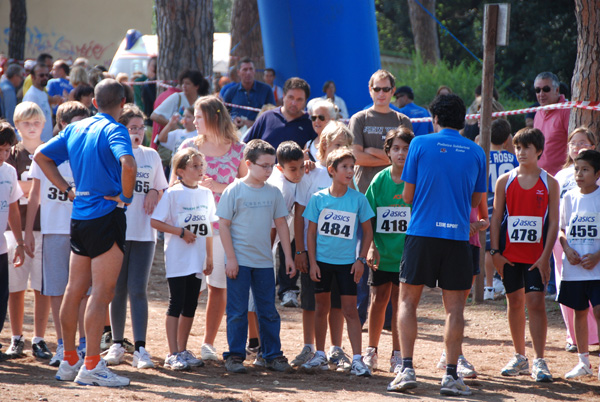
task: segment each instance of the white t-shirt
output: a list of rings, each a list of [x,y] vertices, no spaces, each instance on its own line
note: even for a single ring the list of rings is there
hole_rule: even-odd
[[[314,164],[316,165],[315,169],[304,175],[301,181],[296,188],[296,202],[306,208],[311,197],[315,193],[331,186],[332,182],[332,178],[328,174],[327,170],[319,161]],[[308,220],[304,217],[304,240],[306,246],[308,224]]]
[[[31,178],[40,180],[40,225],[42,234],[70,234],[70,225],[73,202],[69,199],[67,194],[62,192],[48,179],[47,179],[39,165],[34,161],[31,166],[29,173]],[[66,161],[58,166],[58,170],[62,177],[68,182],[70,186],[75,186],[74,180],[69,161]]]
[[[154,212],[152,218],[177,227],[184,227],[197,235],[196,241],[189,245],[177,235],[165,233],[165,243],[164,247],[166,278],[185,276],[195,274],[199,277],[203,276],[202,272],[206,255],[206,237],[212,236],[212,223],[218,220],[212,191],[200,186],[194,189],[186,187],[180,182],[166,190]]]
[[[293,209],[296,197],[296,190],[297,184],[289,181],[279,169],[275,168],[267,181],[270,184],[278,188],[281,192],[283,196],[285,204],[289,214],[286,219],[290,233],[290,242],[293,238],[294,233],[293,228],[294,213]],[[279,241],[277,237],[275,242]]]
[[[190,106],[186,96],[181,92],[177,92],[179,93],[174,93],[167,97],[153,112],[160,115],[166,119],[169,120],[173,114],[178,113],[183,116],[183,111]]]
[[[4,162],[0,167],[0,227],[5,228],[7,227],[9,212],[9,206],[20,198],[23,194],[23,193],[18,183],[16,170],[10,165]],[[5,235],[0,235],[0,254],[5,254],[8,250]]]
[[[164,190],[169,186],[163,171],[159,154],[153,149],[144,146],[140,146],[136,149],[132,149],[137,166],[137,174],[132,203],[128,207],[126,213],[127,222],[126,241],[156,241],[156,230],[151,227],[151,218],[144,210],[144,205],[145,197],[149,189]]]
[[[600,187],[590,194],[582,194],[578,187],[567,192],[564,196],[561,204],[560,219],[560,228],[564,231],[567,236],[569,246],[576,250],[580,256],[591,253],[597,252],[600,248]],[[563,263],[562,272],[562,281],[571,281],[600,280],[600,263],[590,270],[584,269],[581,265],[571,266],[563,251],[562,259]]]
[[[178,151],[180,145],[187,139],[195,137],[198,133],[195,131],[189,131],[189,132],[184,129],[177,129],[168,133],[168,137],[167,142],[160,144],[174,152]]]
[[[41,108],[45,118],[45,123],[44,128],[41,135],[41,141],[46,142],[50,140],[53,136],[52,115],[52,110],[50,106],[47,93],[36,88],[32,86],[23,97],[23,101],[30,101],[35,103]]]

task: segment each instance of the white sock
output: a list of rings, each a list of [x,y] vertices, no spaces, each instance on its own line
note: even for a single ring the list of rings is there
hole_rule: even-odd
[[[32,338],[32,344],[36,344],[39,343],[39,342],[44,340],[44,338],[42,337],[38,337],[36,336]]]
[[[20,341],[22,339],[23,335],[13,335],[11,338],[11,339],[14,343],[15,339],[16,341]]]
[[[589,353],[578,353],[578,357],[580,362],[586,365],[586,367],[591,367],[591,365],[589,359]]]
[[[359,354],[357,355],[353,355],[353,361],[360,360],[361,360],[362,356]]]
[[[304,347],[309,347],[312,353],[314,353],[316,349],[314,344],[305,344]]]
[[[326,358],[326,355],[324,351],[316,351],[315,354],[316,355],[320,356],[324,358]]]

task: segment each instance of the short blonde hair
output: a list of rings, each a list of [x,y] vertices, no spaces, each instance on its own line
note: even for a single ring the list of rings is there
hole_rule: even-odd
[[[345,138],[346,142],[345,146],[350,147],[353,143],[354,137],[352,133],[344,123],[335,120],[331,120],[325,127],[322,132],[317,152],[317,158],[320,160],[324,158],[328,144],[332,142],[335,138],[341,135]]]
[[[38,119],[45,123],[46,119],[41,108],[37,104],[33,102],[28,101],[24,101],[17,105],[14,112],[13,119],[15,124],[24,121]]]

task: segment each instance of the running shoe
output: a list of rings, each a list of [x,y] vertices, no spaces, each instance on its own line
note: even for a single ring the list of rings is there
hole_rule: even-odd
[[[567,373],[566,372],[565,378],[568,379],[572,379],[584,376],[593,375],[593,372],[591,366],[589,366],[581,362],[579,362],[574,368]]]
[[[439,362],[438,362],[436,367],[439,369],[445,369],[446,367],[447,362],[446,361],[446,355],[445,350],[444,350],[441,355],[440,358]]]
[[[106,361],[107,365],[116,365],[120,364],[123,360],[126,352],[125,348],[119,343],[113,343],[111,347],[105,353],[103,359]]]
[[[105,351],[109,349],[112,346],[113,342],[112,335],[112,331],[107,331],[105,332],[104,332],[101,338],[101,342],[100,347],[101,347],[101,351]]]
[[[285,307],[299,307],[299,305],[297,295],[298,293],[295,291],[287,291],[283,293],[281,305]]]
[[[50,359],[54,356],[53,355],[47,346],[46,342],[43,340],[40,341],[32,344],[32,351],[34,356],[43,359]]]
[[[176,354],[170,354],[165,358],[164,365],[165,368],[170,368],[173,370],[178,371],[185,370],[189,368],[189,366],[185,360],[181,357],[179,353],[174,353]]]
[[[207,360],[217,361],[221,360],[217,353],[215,348],[211,345],[206,343],[202,345],[201,350],[201,356],[202,360],[209,361]]]
[[[370,370],[364,362],[362,358],[360,358],[352,361],[351,374],[355,374],[356,376],[369,377],[371,376],[371,372]]]
[[[56,379],[60,381],[74,381],[78,374],[78,373],[84,362],[84,360],[80,358],[76,364],[71,366],[67,360],[62,360],[59,364],[59,368],[55,376]]]
[[[11,359],[16,358],[24,357],[25,356],[24,351],[24,343],[22,335],[19,339],[12,339],[11,343],[9,347],[6,352],[6,356],[7,354]]]
[[[495,296],[495,292],[493,287],[485,287],[484,290],[484,295],[483,299],[486,300],[494,300]]]
[[[228,372],[235,373],[239,373],[243,374],[248,372],[246,368],[243,364],[244,359],[242,357],[238,356],[230,356],[226,359],[225,366],[225,367]]]
[[[464,378],[468,378],[473,379],[477,377],[477,374],[475,370],[473,365],[469,362],[467,360],[463,355],[460,355],[458,359],[457,369],[457,373]]]
[[[59,367],[64,357],[64,345],[58,345],[56,351],[56,352],[49,362],[49,365],[55,367]]]
[[[269,362],[266,363],[266,368],[272,371],[282,372],[286,372],[289,373],[294,371],[293,369],[288,362],[287,358],[284,356],[280,356]]]
[[[367,347],[365,356],[362,359],[364,363],[369,369],[370,370],[376,370],[378,361],[377,349],[373,347]]]
[[[567,341],[565,348],[566,351],[572,353],[576,353],[578,350],[577,345],[572,344],[568,342]]]
[[[446,374],[443,378],[441,384],[440,394],[448,396],[465,396],[472,395],[472,393],[468,386],[464,384],[462,378],[455,379],[450,375]]]
[[[396,377],[387,387],[387,391],[394,392],[402,392],[407,390],[412,389],[417,387],[416,375],[414,369],[410,368],[406,368],[398,373]]]
[[[351,370],[352,363],[348,356],[340,346],[334,346],[332,351],[330,351],[328,359],[329,364],[332,364],[336,366],[336,371],[342,372],[346,372]]]
[[[552,382],[553,380],[551,374],[548,369],[547,364],[543,358],[538,358],[533,361],[533,367],[531,372],[531,376],[538,382]]]
[[[401,371],[402,361],[401,352],[399,351],[394,351],[392,356],[390,359],[390,373],[398,373]]]
[[[312,371],[313,370],[322,370],[324,371],[329,370],[328,360],[325,356],[319,353],[315,353],[313,357],[307,362],[301,365],[303,369]]]
[[[267,364],[263,357],[261,353],[258,353],[252,364],[254,367],[261,368],[266,368]]]
[[[309,361],[314,355],[314,353],[309,346],[304,346],[304,347],[300,353],[295,358],[291,363],[292,367],[297,367]]]
[[[179,353],[179,354],[182,360],[186,362],[188,366],[193,367],[200,367],[204,366],[204,362],[200,359],[197,358],[194,353],[189,350],[185,350]]]
[[[252,347],[248,346],[247,345],[246,350],[247,355],[253,355],[258,354],[258,353],[260,350],[260,346]]]
[[[515,354],[514,356],[501,371],[501,375],[506,376],[517,376],[523,374],[529,374],[529,365],[528,360],[526,357],[519,354]]]
[[[502,279],[495,277],[493,279],[493,287],[495,291],[495,292],[500,293],[503,295],[507,294],[506,293],[506,292]]]
[[[127,386],[131,383],[128,378],[120,376],[112,372],[107,366],[105,361],[102,358],[95,368],[91,370],[88,370],[85,365],[82,365],[76,378],[75,377],[75,382],[81,385],[105,386],[108,387],[118,387]]]
[[[155,367],[150,355],[144,347],[140,347],[138,351],[134,351],[133,355],[132,366],[136,368],[141,369],[153,368]]]
[[[133,353],[135,350],[135,346],[129,339],[125,338],[124,337],[122,344],[122,345],[125,349],[127,353]]]

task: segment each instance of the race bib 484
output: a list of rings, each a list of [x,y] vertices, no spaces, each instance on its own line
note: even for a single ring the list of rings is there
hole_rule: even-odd
[[[356,213],[329,209],[326,208],[320,213],[317,225],[318,233],[319,235],[328,236],[344,239],[353,239],[356,219]]]

